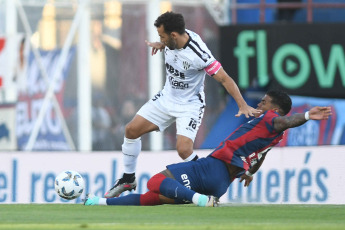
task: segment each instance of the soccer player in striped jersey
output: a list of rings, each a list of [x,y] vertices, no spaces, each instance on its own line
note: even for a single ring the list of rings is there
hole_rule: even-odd
[[[185,28],[184,18],[181,14],[170,12],[166,12],[157,18],[154,24],[160,38],[160,42],[146,42],[149,47],[152,47],[152,55],[156,54],[159,50],[164,51],[166,74],[166,81],[163,89],[144,105],[140,109],[132,120],[126,125],[124,141],[122,147],[124,167],[124,173],[122,178],[116,181],[114,185],[104,196],[108,198],[119,196],[122,192],[136,188],[135,172],[136,168],[137,158],[141,150],[141,136],[152,131],[163,131],[176,121],[177,139],[176,146],[179,156],[185,161],[197,160],[198,156],[193,151],[193,144],[203,117],[205,105],[204,84],[205,75],[207,74],[222,84],[230,95],[234,98],[239,108],[239,110],[236,116],[244,115],[248,118],[258,111],[247,105],[234,81],[224,70],[221,65],[213,56],[199,35]]]
[[[163,171],[153,176],[148,182],[147,186],[149,190],[146,194],[132,194],[117,198],[102,198],[92,195],[88,196],[85,201],[84,205],[149,205],[193,203],[199,206],[214,206],[218,203],[216,197],[220,197],[225,194],[228,188],[234,179],[240,178],[240,182],[245,181],[244,186],[249,186],[253,178],[253,174],[257,172],[264,160],[268,151],[281,140],[286,129],[296,127],[302,125],[310,119],[315,120],[327,120],[331,114],[331,107],[314,107],[305,113],[297,113],[290,116],[286,116],[289,112],[291,108],[291,99],[287,94],[279,91],[268,91],[256,108],[263,113],[255,116],[255,118],[242,125],[228,137],[208,156],[195,161],[184,162],[170,165]]]

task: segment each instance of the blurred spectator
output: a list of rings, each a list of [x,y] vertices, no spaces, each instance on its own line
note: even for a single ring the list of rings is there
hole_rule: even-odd
[[[110,133],[110,129],[112,124],[112,121],[110,115],[104,106],[104,101],[100,98],[96,98],[94,103],[92,107],[92,149],[100,151],[109,150],[113,149],[113,142],[111,139]]]
[[[276,16],[276,20],[280,22],[288,22],[293,21],[294,16],[296,12],[299,8],[278,8]],[[302,0],[277,0],[277,3],[301,3]]]
[[[117,123],[112,132],[114,137],[115,143],[115,149],[120,150],[123,142],[123,138],[125,131],[125,126],[128,122],[132,120],[136,113],[138,109],[138,107],[135,99],[126,99],[121,106],[120,110],[122,110],[119,112],[120,116],[116,117]]]
[[[19,48],[18,57],[18,62],[15,69],[13,79],[13,81],[16,85],[18,93],[26,92],[26,86],[27,88],[26,81],[27,81],[26,74],[27,69],[26,56],[27,54],[26,39],[24,35],[21,39]]]

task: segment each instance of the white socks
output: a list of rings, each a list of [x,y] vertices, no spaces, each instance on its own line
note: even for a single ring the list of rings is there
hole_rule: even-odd
[[[206,206],[209,199],[208,196],[198,193],[195,193],[192,198],[192,202],[197,205],[200,206],[204,207],[205,206]]]
[[[198,203],[199,197],[202,195],[198,193],[195,193],[192,198],[192,202],[197,205]]]
[[[107,205],[106,200],[106,198],[104,198],[100,197],[98,203],[98,205]]]
[[[122,144],[122,148],[124,167],[124,173],[130,174],[131,173],[135,173],[136,169],[136,165],[138,156],[141,150],[141,139],[140,137],[136,139],[129,139],[125,137],[124,138],[124,143]]]
[[[194,151],[190,156],[183,160],[186,162],[193,160],[197,155]]]

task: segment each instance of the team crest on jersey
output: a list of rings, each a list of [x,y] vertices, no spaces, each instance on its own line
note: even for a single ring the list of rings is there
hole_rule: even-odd
[[[185,61],[183,61],[183,66],[185,70],[188,70],[190,67],[190,63],[189,63]]]

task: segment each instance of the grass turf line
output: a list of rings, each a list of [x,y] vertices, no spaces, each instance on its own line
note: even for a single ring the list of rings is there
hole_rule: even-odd
[[[345,229],[345,205],[233,205],[214,208],[204,208],[191,205],[165,205],[152,207],[134,206],[85,206],[78,204],[2,204],[0,207],[0,229],[67,229],[173,229],[196,229],[200,230],[207,229],[220,229],[259,230],[257,229],[287,230],[324,229],[328,230],[337,229]]]

